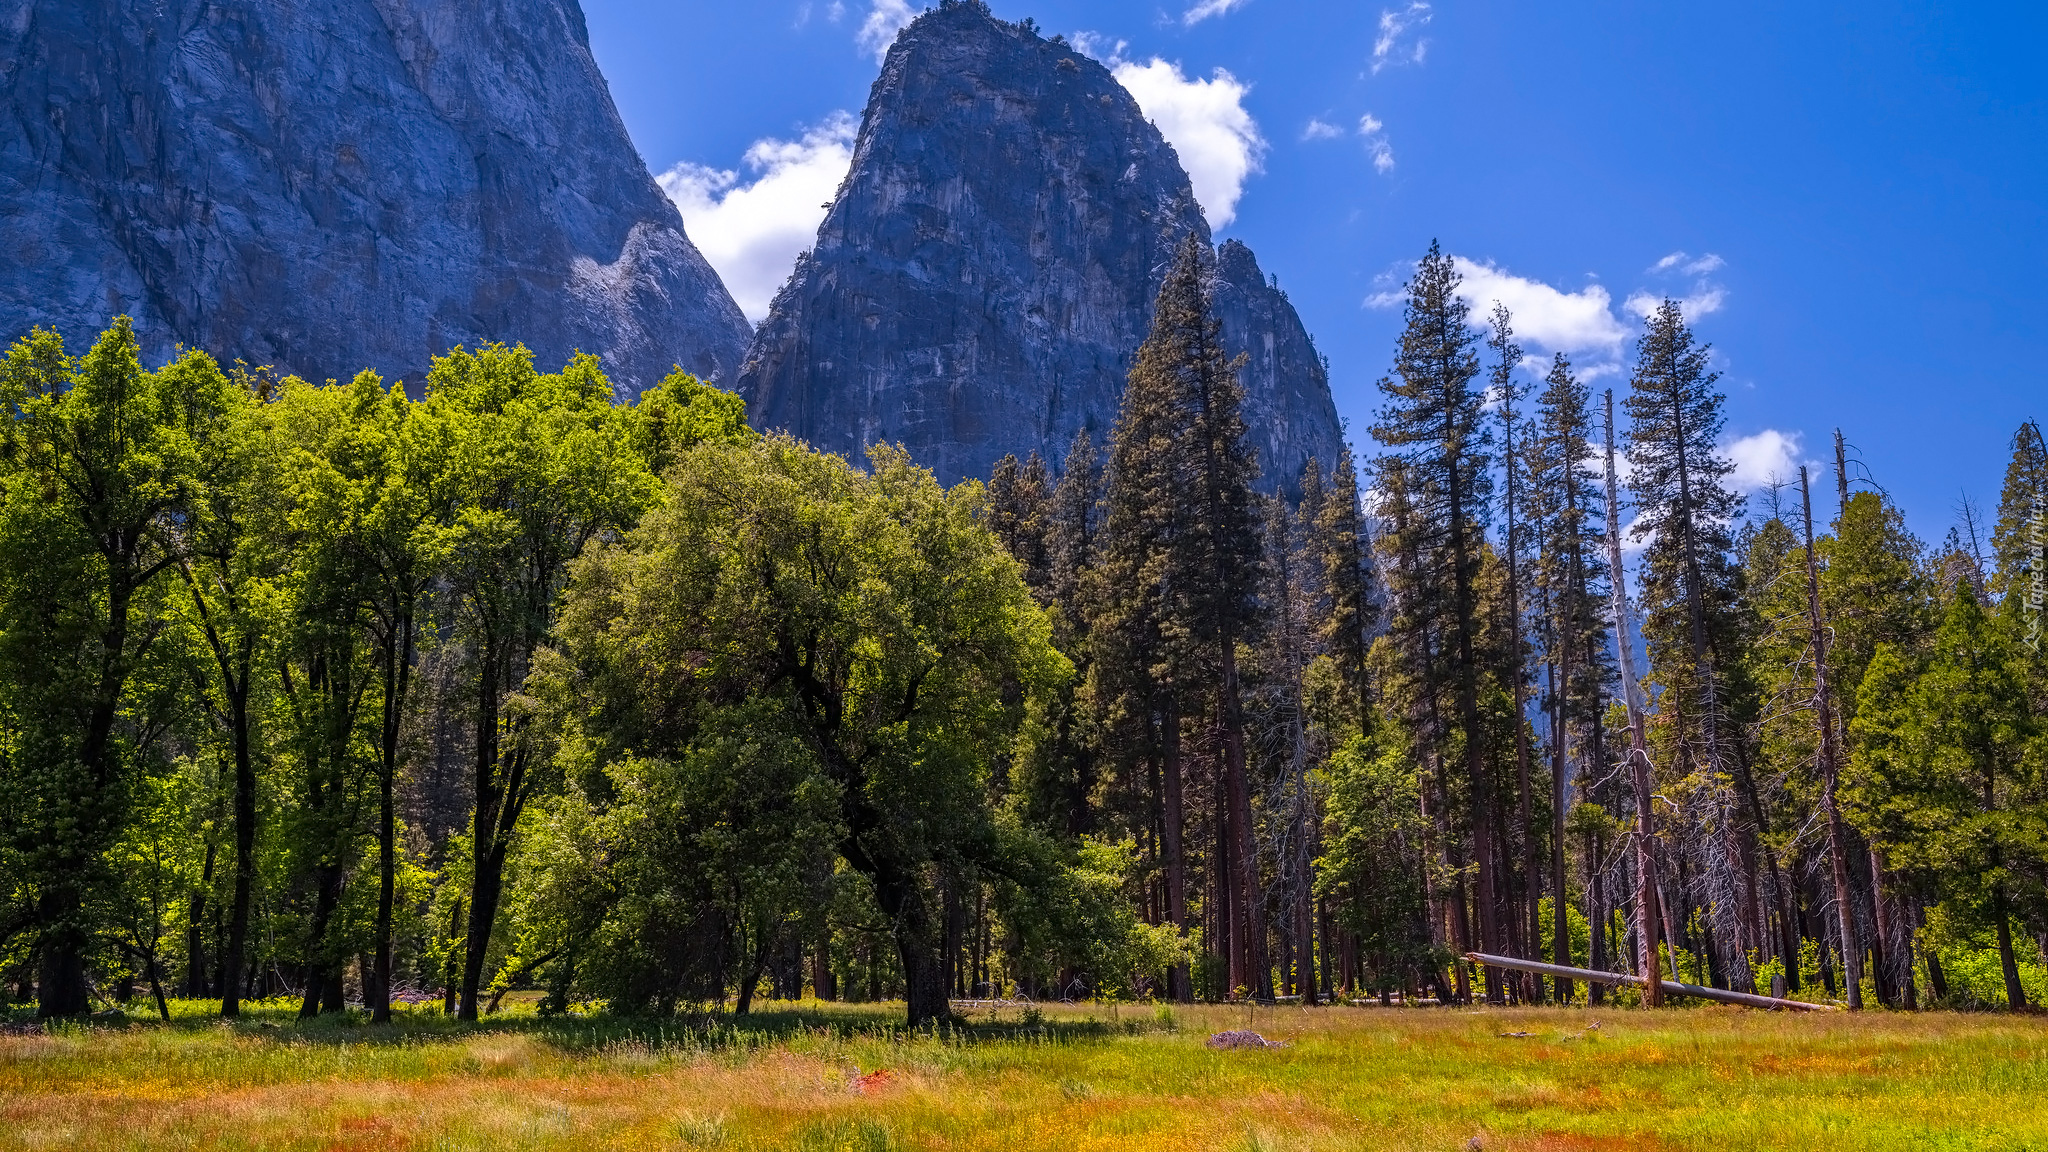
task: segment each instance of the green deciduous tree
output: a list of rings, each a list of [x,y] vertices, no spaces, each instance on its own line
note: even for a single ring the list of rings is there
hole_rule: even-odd
[[[131,324],[122,316],[82,359],[69,357],[55,334],[39,330],[13,345],[0,367],[1,457],[5,463],[5,489],[0,498],[0,816],[33,891],[33,916],[42,962],[38,1011],[45,1016],[75,1016],[88,1010],[85,961],[101,930],[101,905],[111,882],[103,855],[122,835],[133,788],[172,718],[161,641],[169,624],[168,587],[180,555],[179,525],[204,481],[200,447],[233,386],[203,353],[187,353],[154,373],[143,368]]]
[[[426,405],[433,419],[446,421],[453,450],[446,480],[462,495],[439,547],[444,553],[458,630],[474,675],[472,852],[473,871],[459,1009],[462,1019],[476,1019],[485,962],[502,894],[504,869],[524,809],[548,765],[535,757],[531,710],[517,697],[533,658],[552,626],[569,564],[591,541],[626,530],[657,500],[658,483],[636,447],[633,415],[610,404],[611,388],[593,356],[579,355],[558,374],[539,374],[525,349],[490,345],[473,353],[460,349],[436,360],[429,377]],[[664,404],[659,441],[667,451],[696,433]],[[657,434],[642,429],[643,442]]]
[[[1000,869],[992,795],[995,768],[1009,757],[1024,711],[1071,672],[1050,643],[1050,626],[1010,558],[981,522],[985,498],[979,484],[945,490],[897,450],[876,449],[867,473],[781,438],[744,445],[707,443],[671,470],[666,501],[618,546],[600,546],[578,563],[563,615],[561,641],[591,700],[587,732],[600,760],[626,753],[680,757],[699,747],[719,710],[764,700],[834,794],[837,853],[869,880],[893,932],[908,991],[909,1022],[919,1026],[947,1014],[938,890],[947,879],[972,866]]]

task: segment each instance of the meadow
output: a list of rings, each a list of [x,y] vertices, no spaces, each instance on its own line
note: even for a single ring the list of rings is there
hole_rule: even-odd
[[[223,1025],[197,1002],[173,1003],[173,1020],[65,1026],[52,1033],[0,1035],[0,1149],[715,1149],[874,1152],[899,1149],[1373,1149],[2048,1149],[2048,1031],[2037,1017],[1953,1013],[1784,1015],[1732,1009],[1554,1009],[1091,1007],[981,1010],[963,1024],[907,1033],[899,1005],[777,1004],[748,1016],[638,1022],[600,1016],[541,1019],[522,1004],[477,1026],[422,1012],[376,1028],[349,1016],[299,1024],[282,1002]],[[1249,1026],[1285,1048],[1215,1051],[1204,1044],[1211,1032]]]

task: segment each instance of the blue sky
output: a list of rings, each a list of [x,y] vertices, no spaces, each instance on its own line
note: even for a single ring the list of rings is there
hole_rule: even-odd
[[[1400,320],[1388,297],[1433,237],[1468,262],[1476,306],[1506,298],[1533,353],[1562,349],[1618,387],[1638,322],[1635,302],[1668,293],[1689,301],[1699,335],[1714,344],[1728,396],[1729,446],[1749,481],[1827,455],[1836,424],[1930,543],[1947,531],[1961,493],[1993,506],[2012,430],[2025,417],[2048,418],[2048,6],[2038,4],[1849,2],[1670,4],[1288,3],[1283,0],[1176,0],[1172,3],[995,0],[994,13],[1074,37],[1115,68],[1182,153],[1213,224],[1250,244],[1288,293],[1331,364],[1335,397],[1361,451]],[[916,0],[761,0],[743,5],[644,0],[583,0],[596,55],[636,144],[684,210],[686,226],[756,317],[823,213],[886,39]]]

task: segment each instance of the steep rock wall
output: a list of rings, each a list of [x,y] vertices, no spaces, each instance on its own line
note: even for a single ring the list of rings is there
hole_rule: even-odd
[[[752,331],[634,150],[593,59],[577,0],[337,0],[226,5],[200,0],[0,0],[0,251],[0,336],[11,340],[35,324],[58,329],[77,348],[118,312],[132,314],[151,357],[179,343],[318,379],[372,367],[392,378],[421,379],[431,354],[488,340],[523,341],[550,370],[578,349],[599,354],[624,394],[656,382],[675,364],[731,383]]]
[[[1026,28],[995,20],[978,4],[956,1],[922,15],[899,35],[871,92],[849,173],[819,232],[758,333],[740,382],[757,425],[788,430],[822,448],[855,456],[875,442],[901,442],[945,481],[985,475],[1004,454],[1037,451],[1056,462],[1081,427],[1106,437],[1166,266],[1184,235],[1210,236],[1178,157],[1125,89],[1098,62]],[[1247,351],[1247,413],[1268,487],[1293,487],[1308,456],[1333,459],[1342,434],[1319,359],[1290,304],[1263,279],[1249,250],[1232,241],[1218,254],[1216,298],[1230,351]]]

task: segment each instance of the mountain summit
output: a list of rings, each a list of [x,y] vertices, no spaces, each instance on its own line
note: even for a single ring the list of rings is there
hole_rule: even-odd
[[[1023,25],[996,20],[978,0],[947,0],[899,34],[870,93],[850,170],[818,234],[759,331],[739,383],[757,426],[787,429],[822,449],[855,455],[875,442],[900,442],[944,481],[986,476],[1004,454],[1037,451],[1056,463],[1079,428],[1107,436],[1163,275],[1182,237],[1210,235],[1178,157],[1128,92],[1096,61]],[[1309,455],[1332,463],[1343,437],[1322,364],[1287,298],[1264,279],[1250,250],[1233,239],[1218,252],[1214,297],[1230,353],[1245,352],[1246,416],[1268,488],[1293,488]]]
[[[324,0],[318,3],[215,4],[206,0],[16,0],[0,23],[0,251],[0,339],[11,341],[35,325],[55,328],[79,349],[117,312],[133,315],[147,354],[161,358],[177,343],[319,379],[373,367],[387,376],[420,380],[431,356],[458,344],[523,341],[549,371],[578,349],[599,354],[623,394],[658,382],[674,364],[731,384],[752,331],[631,144],[594,60],[577,0]]]

